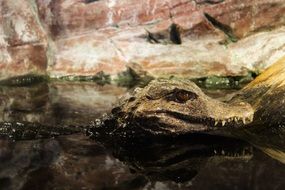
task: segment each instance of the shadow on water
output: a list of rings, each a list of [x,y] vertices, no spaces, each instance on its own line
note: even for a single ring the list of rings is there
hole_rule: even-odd
[[[135,139],[120,139],[105,137],[91,140],[82,133],[84,129],[92,121],[111,109],[120,96],[127,93],[127,89],[110,85],[100,86],[93,83],[65,83],[56,82],[52,83],[43,83],[28,87],[0,87],[0,120],[1,124],[0,153],[0,189],[10,190],[21,189],[110,189],[118,190],[133,189],[150,189],[154,190],[163,189],[277,189],[285,189],[285,165],[283,165],[285,158],[285,143],[284,139],[285,131],[282,127],[277,128],[256,127],[234,133],[237,138],[233,138],[200,134],[189,135],[173,138],[149,138],[145,140]],[[215,97],[219,96],[214,93]]]

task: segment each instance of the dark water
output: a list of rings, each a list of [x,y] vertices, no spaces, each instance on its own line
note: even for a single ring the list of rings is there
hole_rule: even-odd
[[[218,137],[202,135],[191,135],[173,139],[160,139],[140,145],[132,143],[128,146],[122,146],[118,143],[108,143],[89,139],[84,133],[84,129],[90,122],[104,113],[109,111],[118,98],[127,92],[127,89],[110,85],[101,86],[91,83],[51,83],[38,85],[31,87],[0,87],[0,120],[3,129],[4,122],[20,123],[15,130],[21,129],[21,123],[35,123],[44,125],[48,131],[50,126],[62,126],[68,129],[73,126],[75,130],[69,133],[78,132],[73,134],[35,140],[30,136],[29,140],[18,140],[4,135],[0,139],[0,189],[25,189],[29,190],[38,189],[114,189],[119,190],[138,189],[153,190],[166,189],[281,189],[285,189],[285,135],[285,131],[281,127],[273,129],[264,127],[240,132],[237,136],[246,141],[222,137]],[[212,96],[219,97],[222,93],[216,92],[210,92]]]

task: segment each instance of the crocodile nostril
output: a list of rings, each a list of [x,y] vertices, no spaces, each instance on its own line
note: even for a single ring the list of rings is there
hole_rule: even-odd
[[[128,100],[128,102],[132,102],[135,101],[136,98],[134,97],[130,97]]]
[[[121,108],[120,107],[116,107],[112,109],[111,112],[112,114],[116,114],[120,112],[121,110]]]

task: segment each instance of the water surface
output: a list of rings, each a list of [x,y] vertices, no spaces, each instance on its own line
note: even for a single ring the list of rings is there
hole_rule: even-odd
[[[103,141],[92,140],[85,136],[84,129],[93,121],[104,113],[109,112],[119,97],[129,92],[126,88],[110,85],[99,86],[93,83],[58,82],[40,84],[29,87],[0,87],[0,119],[1,125],[8,122],[20,124],[16,130],[20,130],[21,123],[36,123],[35,127],[41,124],[48,131],[51,126],[60,126],[68,128],[73,127],[77,130],[71,130],[69,135],[59,136],[55,135],[51,138],[19,140],[16,138],[3,135],[0,139],[0,189],[75,189],[114,189],[118,190],[137,189],[175,189],[285,189],[285,152],[284,130],[282,128],[270,129],[263,127],[242,132],[237,135],[241,140],[203,135],[191,135],[173,139],[161,139],[143,144],[134,144],[127,146],[116,143],[107,143]],[[224,94],[216,91],[208,93],[217,98]]]

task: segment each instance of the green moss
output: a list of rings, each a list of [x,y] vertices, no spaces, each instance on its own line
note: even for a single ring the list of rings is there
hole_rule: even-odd
[[[128,87],[130,88],[136,86],[142,86],[146,85],[149,81],[153,79],[153,78],[147,75],[141,75],[136,73],[133,69],[129,68],[127,70],[118,74],[115,78],[111,78],[111,76],[102,72],[100,72],[93,76],[76,76],[72,75],[68,76],[63,76],[52,80],[67,81],[71,81],[90,82],[94,82],[100,85],[111,84],[115,84],[119,86]]]
[[[221,76],[212,76],[201,78],[196,79],[192,79],[192,81],[196,83],[199,86],[203,88],[212,89],[239,89],[243,87],[245,85],[253,80],[257,75],[257,74],[253,72],[249,72],[246,76],[227,76],[229,77]]]
[[[94,82],[100,85],[110,84],[112,83],[117,85],[131,88],[137,86],[143,87],[150,82],[154,78],[144,73],[139,74],[129,67],[127,70],[118,74],[116,78],[112,79],[110,75],[103,73],[105,72],[100,72],[95,75],[91,76],[65,76],[51,79],[47,76],[43,75],[33,75],[33,74],[15,77],[0,81],[0,86],[29,86],[40,83],[45,82],[52,80],[67,81],[71,81]],[[202,78],[192,79],[191,80],[201,87],[211,89],[238,89],[242,87],[246,84],[253,80],[258,74],[253,72],[249,72],[247,76],[231,76],[227,77],[223,76],[211,76]],[[173,76],[169,78],[176,78]]]
[[[127,70],[119,74],[118,74],[117,78],[114,79],[114,83],[120,86],[128,87],[130,88],[136,86],[144,86],[150,82],[150,81],[154,78],[150,76],[145,74],[144,75],[140,75],[136,73],[133,69],[129,68]]]
[[[90,82],[94,82],[101,85],[108,84],[112,83],[111,82],[111,80],[110,75],[108,75],[103,72],[100,72],[95,75],[91,76],[76,76],[72,75],[60,77],[56,80],[71,81],[80,81],[85,82],[89,81]]]
[[[26,75],[14,77],[0,81],[0,85],[3,86],[28,86],[36,84],[43,82],[46,82],[50,79],[47,76],[43,75],[38,75],[28,74],[30,75]]]
[[[228,88],[232,83],[233,82],[231,78],[222,77],[212,76],[208,78],[204,81],[205,88],[206,87],[207,88],[217,88],[221,87]]]

